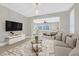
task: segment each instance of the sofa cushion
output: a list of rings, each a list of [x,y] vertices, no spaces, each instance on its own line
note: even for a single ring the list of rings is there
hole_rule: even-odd
[[[66,39],[66,43],[70,48],[74,48],[76,45],[76,39],[77,41],[76,37],[67,37]]]
[[[62,41],[62,33],[58,33],[55,37],[56,40]]]
[[[69,54],[69,56],[79,56],[79,48],[77,47],[73,49]]]
[[[66,34],[63,33],[62,38],[62,40],[65,44],[66,42]]]
[[[73,35],[69,33],[63,33],[62,37],[62,41],[66,43],[66,41],[67,35],[69,37]]]
[[[79,39],[77,39],[76,47],[78,47],[79,49]]]
[[[55,46],[55,56],[68,56],[69,54],[72,49],[70,48],[63,47]]]
[[[56,40],[54,40],[54,46],[66,47],[68,46],[64,43],[64,42]]]

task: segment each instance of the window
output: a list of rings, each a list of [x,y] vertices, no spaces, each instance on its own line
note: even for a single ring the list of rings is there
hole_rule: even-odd
[[[38,24],[38,26],[37,26],[39,30],[49,30],[49,26],[46,24]]]
[[[74,33],[75,29],[75,20],[74,11],[76,10],[73,9],[70,14],[70,33]]]
[[[37,28],[40,30],[52,31],[56,31],[57,30],[56,27],[59,27],[60,29],[60,24],[59,26],[60,21],[60,17],[53,17],[49,18],[45,18],[39,19],[34,19],[33,22],[34,28],[33,26],[34,29]]]

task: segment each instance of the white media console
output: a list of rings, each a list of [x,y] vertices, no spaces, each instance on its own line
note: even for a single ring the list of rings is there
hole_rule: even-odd
[[[25,39],[25,34],[19,34],[21,35],[17,35],[9,36],[8,39],[9,39],[8,44],[10,44],[8,45],[13,44],[17,42]]]

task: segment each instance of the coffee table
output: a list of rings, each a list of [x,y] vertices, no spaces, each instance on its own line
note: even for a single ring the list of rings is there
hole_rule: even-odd
[[[54,54],[54,40],[51,40],[47,38],[43,37],[41,38],[42,40],[41,45],[40,43],[36,44],[37,43],[32,42],[32,49],[35,54],[36,52],[36,56],[54,56],[55,52]]]

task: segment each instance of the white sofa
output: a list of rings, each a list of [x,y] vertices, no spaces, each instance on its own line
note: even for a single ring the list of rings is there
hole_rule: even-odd
[[[75,55],[73,56],[77,55],[75,56],[79,55],[79,51],[78,50],[79,48],[77,46],[79,43],[76,42],[79,41],[77,38],[79,38],[75,35],[72,35],[72,38],[71,36],[70,38],[71,35],[69,36],[66,35],[68,34],[64,35],[64,33],[61,37],[61,33],[60,35],[57,35],[54,41],[54,44],[55,56],[68,56],[72,55],[70,56]],[[75,49],[76,52],[74,52]],[[68,38],[67,39],[67,37],[68,37]],[[76,47],[77,47],[77,48],[76,49]],[[78,52],[77,53],[77,51],[78,51]]]

